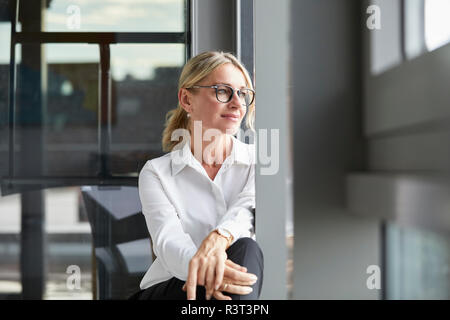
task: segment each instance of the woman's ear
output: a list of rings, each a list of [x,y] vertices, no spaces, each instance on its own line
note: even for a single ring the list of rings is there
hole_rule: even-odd
[[[188,89],[184,88],[181,88],[178,93],[178,99],[182,108],[188,113],[191,113],[192,111],[192,96]]]

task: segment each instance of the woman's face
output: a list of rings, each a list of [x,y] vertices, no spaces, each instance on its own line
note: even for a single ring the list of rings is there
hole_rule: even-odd
[[[198,88],[191,91],[191,112],[190,110],[192,124],[196,121],[202,121],[202,126],[203,130],[211,128],[217,129],[224,133],[235,134],[240,127],[241,122],[246,112],[246,106],[243,106],[241,101],[238,97],[236,91],[233,95],[232,99],[227,103],[219,102],[216,97],[216,92],[214,88]],[[216,68],[204,79],[196,85],[207,86],[222,84],[228,85],[236,89],[247,88],[244,74],[236,67],[232,63],[227,63]]]

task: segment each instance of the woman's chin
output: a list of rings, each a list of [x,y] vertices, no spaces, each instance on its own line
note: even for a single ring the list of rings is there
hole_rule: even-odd
[[[235,126],[227,126],[220,130],[225,134],[229,134],[232,135],[236,134],[237,130],[238,132],[239,126],[233,125]]]

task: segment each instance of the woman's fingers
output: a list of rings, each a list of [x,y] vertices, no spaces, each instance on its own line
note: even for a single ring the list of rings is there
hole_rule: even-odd
[[[224,277],[226,277],[231,280],[232,283],[235,283],[247,285],[253,285],[257,280],[257,279],[256,275],[249,273],[240,271],[230,267],[227,265],[225,268],[224,273]]]
[[[245,295],[250,294],[253,290],[251,287],[247,286],[238,285],[234,284],[225,284],[221,287],[221,291],[227,292],[232,294]]]
[[[231,297],[225,295],[220,291],[215,291],[213,295],[217,300],[232,300]]]
[[[227,259],[225,263],[230,267],[243,272],[247,272],[247,268],[239,265],[235,263],[229,259]]]
[[[216,271],[215,278],[214,289],[217,290],[219,290],[218,289],[222,283],[224,275],[225,266],[226,260],[222,260],[223,261],[218,261],[220,262],[216,264],[215,273]],[[225,263],[223,262],[225,261]]]
[[[195,258],[190,261],[189,266],[188,275],[186,283],[187,297],[188,300],[195,300],[196,298],[197,275],[198,271],[198,267],[197,258],[196,260]]]
[[[206,283],[205,287],[206,291],[206,299],[209,301],[214,291],[214,286],[215,282],[214,280],[215,266],[209,266],[207,270],[206,279]]]
[[[204,257],[200,258],[198,258],[200,264],[198,269],[197,282],[198,285],[205,286],[206,284],[206,274],[208,267],[207,259]]]

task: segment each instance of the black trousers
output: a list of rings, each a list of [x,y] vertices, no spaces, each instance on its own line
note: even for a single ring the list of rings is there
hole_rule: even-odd
[[[263,273],[264,263],[263,254],[258,244],[252,238],[240,238],[231,246],[226,251],[228,259],[242,266],[246,267],[248,272],[255,274],[258,278],[257,282],[252,286],[253,292],[247,295],[238,295],[225,292],[222,294],[230,296],[234,300],[256,300],[259,298],[263,281]],[[139,291],[129,298],[131,300],[187,300],[187,293],[181,289],[186,282],[174,277],[166,281],[154,285],[146,289]],[[196,300],[205,300],[205,288],[202,286],[197,286],[196,295]]]

